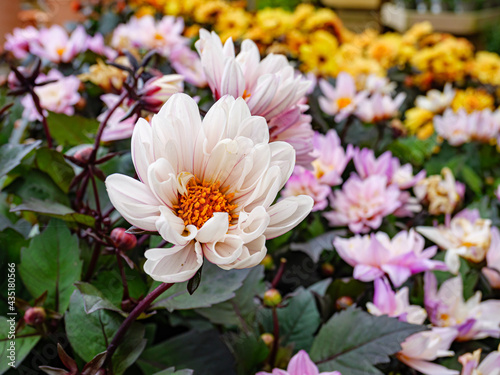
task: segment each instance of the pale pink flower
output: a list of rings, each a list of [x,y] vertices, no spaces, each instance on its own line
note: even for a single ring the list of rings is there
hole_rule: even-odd
[[[120,50],[131,49],[139,49],[154,50],[163,56],[168,57],[173,49],[183,44],[187,44],[187,39],[182,36],[184,25],[182,18],[177,18],[170,16],[165,16],[159,21],[155,21],[154,17],[148,15],[139,18],[133,17],[125,24],[121,24],[115,28],[111,42],[112,47]]]
[[[124,119],[127,114],[127,109],[121,106],[112,113],[104,130],[101,139],[103,142],[107,142],[130,138],[132,135],[135,124],[137,121],[137,114]],[[103,121],[107,116],[109,109],[113,107],[119,99],[119,95],[111,94],[103,94],[100,98],[105,104],[108,109],[97,117],[97,121]]]
[[[390,96],[377,93],[368,98],[362,100],[358,105],[354,114],[365,123],[374,123],[392,119],[398,115],[398,111],[406,97],[406,93],[399,93],[394,99]]]
[[[452,328],[444,328],[434,327],[429,331],[425,331],[414,334],[409,337],[401,344],[402,350],[395,356],[402,362],[425,375],[458,375],[459,371],[447,369],[446,367],[431,362],[438,358],[443,357],[450,357],[454,355],[454,352],[449,350],[450,347],[457,335],[457,331]]]
[[[252,116],[244,100],[227,96],[218,100],[201,121],[197,103],[185,94],[174,94],[149,123],[141,118],[137,123],[132,136],[132,159],[140,181],[120,174],[113,174],[106,179],[106,185],[111,202],[127,221],[139,228],[158,233],[174,247],[148,250],[145,254],[147,260],[143,268],[153,279],[163,282],[182,282],[193,277],[202,264],[204,258],[224,269],[248,268],[259,264],[266,254],[265,240],[279,236],[299,224],[311,211],[314,201],[309,196],[289,197],[273,205],[276,196],[293,171],[295,157],[293,148],[285,142],[270,142],[267,122],[262,117]]]
[[[366,282],[372,281],[383,276],[387,275],[396,287],[401,286],[411,275],[428,270],[447,270],[442,262],[430,259],[435,255],[437,250],[435,246],[424,249],[425,240],[414,230],[399,232],[392,240],[385,232],[379,232],[375,234],[362,236],[358,235],[348,239],[337,237],[334,241],[334,245],[340,257],[354,268],[353,278]]]
[[[427,316],[425,309],[416,305],[410,305],[409,300],[409,290],[406,286],[395,292],[393,291],[388,281],[385,277],[374,280],[374,294],[373,303],[369,302],[367,304],[367,310],[373,315],[379,316],[384,315],[397,318],[402,321],[418,325],[423,324]]]
[[[317,367],[304,350],[300,350],[297,354],[293,356],[289,363],[286,371],[277,368],[273,369],[271,373],[265,372],[259,372],[255,375],[341,375],[339,371],[327,372],[322,372],[320,373]]]
[[[203,69],[199,55],[194,51],[191,50],[188,46],[180,45],[172,50],[170,57],[170,62],[175,71],[183,76],[185,81],[197,87],[202,88],[207,85],[207,81]]]
[[[74,115],[74,106],[80,99],[80,95],[78,91],[80,85],[80,81],[77,77],[73,76],[64,77],[62,73],[53,68],[47,75],[40,74],[35,82],[39,83],[56,80],[55,82],[33,88],[40,100],[40,104],[48,116],[48,111],[70,115]],[[27,95],[20,100],[24,108],[23,117],[31,121],[37,120],[41,121],[42,119],[36,108],[31,95]]]
[[[493,112],[488,109],[473,112],[469,114],[462,109],[455,113],[452,109],[447,109],[442,116],[434,116],[434,126],[438,135],[447,140],[450,145],[457,146],[473,141],[478,141],[484,143],[489,143],[498,139],[500,132],[500,111]]]
[[[459,276],[446,280],[437,290],[437,279],[433,273],[427,272],[424,277],[425,305],[429,318],[433,325],[440,327],[455,327],[458,331],[457,340],[464,341],[482,339],[488,337],[500,338],[500,301],[496,300],[489,300],[481,302],[481,292],[477,291],[470,299],[464,302],[462,278]]]
[[[381,176],[385,176],[388,182],[390,182],[394,174],[396,166],[392,159],[397,159],[392,157],[392,153],[390,151],[386,151],[377,158],[375,155],[373,150],[368,148],[364,148],[356,151],[353,156],[354,165],[359,176],[364,179],[365,178],[376,175]]]
[[[320,96],[318,100],[321,108],[326,114],[335,115],[335,121],[339,122],[343,120],[353,113],[356,109],[358,104],[368,96],[368,92],[365,91],[357,92],[355,82],[352,76],[345,72],[340,72],[337,77],[335,87],[333,86],[327,81],[323,79],[319,81],[319,86],[324,96]]]
[[[270,54],[261,60],[257,45],[252,40],[244,40],[241,45],[240,53],[236,56],[233,42],[230,37],[223,46],[218,34],[201,29],[200,38],[195,45],[200,55],[203,68],[210,88],[216,100],[224,95],[230,95],[236,98],[241,97],[246,101],[252,115],[263,116],[268,122],[271,135],[271,141],[282,140],[293,144],[297,135],[310,137],[299,141],[303,147],[296,150],[298,161],[312,152],[312,139],[313,133],[310,123],[311,117],[302,115],[308,107],[304,105],[305,94],[312,83],[301,76],[297,76],[285,56]],[[297,133],[294,129],[298,127],[302,128]]]
[[[500,243],[497,228],[491,228],[491,220],[480,218],[479,210],[463,210],[452,218],[448,225],[442,225],[435,227],[418,227],[417,231],[435,243],[443,249],[447,251],[445,258],[446,263],[450,271],[455,274],[459,272],[460,263],[459,256],[476,263],[482,262],[485,258],[488,252],[496,247],[500,247]]]
[[[306,169],[300,166],[296,166],[293,173],[287,182],[281,193],[282,197],[287,197],[303,195],[309,195],[314,201],[312,212],[325,209],[328,204],[328,199],[327,199],[331,192],[331,188],[327,185],[320,183],[312,171]]]
[[[413,168],[411,164],[406,164],[401,166],[399,159],[393,156],[392,161],[392,171],[393,173],[391,177],[390,183],[397,185],[401,189],[408,189],[413,187],[420,181],[426,177],[426,172],[424,169],[415,175],[413,173]]]
[[[105,45],[103,35],[97,32],[94,36],[88,37],[87,44],[87,49],[97,54],[104,56],[110,60],[114,60],[119,54],[113,49]]]
[[[380,94],[391,95],[395,90],[397,86],[395,82],[391,82],[389,78],[385,77],[381,77],[374,74],[370,74],[370,75],[366,77],[364,84],[364,90],[368,91],[371,94],[379,93]]]
[[[324,136],[320,133],[316,132],[313,139],[314,153],[317,157],[312,163],[315,175],[321,183],[331,186],[335,186],[342,183],[342,175],[347,165],[354,154],[354,149],[352,145],[348,145],[345,151],[341,145],[340,139],[335,130],[331,129]]]
[[[15,57],[19,59],[23,59],[27,57],[31,51],[33,44],[38,43],[39,35],[39,31],[35,27],[31,26],[27,26],[26,28],[15,28],[11,34],[5,34],[6,41],[4,45],[4,49],[11,52]]]
[[[417,96],[415,101],[416,107],[422,108],[434,113],[441,113],[450,106],[455,96],[456,91],[453,88],[451,83],[447,83],[444,88],[443,92],[435,89],[429,90],[426,94],[426,96]]]
[[[331,226],[340,226],[347,225],[353,233],[365,233],[379,228],[382,223],[383,218],[393,213],[402,204],[399,200],[400,190],[394,185],[387,186],[387,178],[383,176],[375,175],[369,177],[363,180],[356,175],[352,175],[343,185],[342,190],[335,191],[332,200],[331,204],[333,211],[324,214]]]
[[[466,353],[459,357],[459,361],[463,367],[461,375],[500,375],[500,347],[497,351],[493,351],[490,353],[479,363],[481,358],[481,349],[477,349],[472,353]]]
[[[486,255],[487,267],[484,267],[482,270],[483,275],[487,278],[491,286],[496,289],[500,289],[500,232],[497,227],[491,227],[491,244],[488,250]]]
[[[79,25],[69,36],[66,30],[62,27],[58,25],[54,25],[49,28],[41,29],[39,35],[38,42],[32,46],[31,52],[39,57],[47,59],[52,62],[57,63],[67,63],[72,61],[78,54],[87,50],[88,36],[83,26]]]

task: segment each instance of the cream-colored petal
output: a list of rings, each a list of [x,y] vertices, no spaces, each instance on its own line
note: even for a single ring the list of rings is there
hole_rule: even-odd
[[[144,265],[144,271],[148,274],[155,280],[166,283],[174,283],[186,281],[193,277],[201,266],[203,262],[203,258],[200,244],[195,241],[192,241],[184,246],[176,246],[166,249],[160,248],[147,250],[145,253],[146,261]]]
[[[207,259],[211,262],[220,266],[231,263],[237,259],[240,255],[242,251],[243,244],[243,240],[238,236],[230,235],[225,235],[222,241],[211,243],[206,243],[202,244],[203,253]]]
[[[269,239],[277,237],[287,232],[296,226],[311,212],[314,202],[312,198],[308,196],[302,195],[300,196],[288,197],[271,206],[267,211],[271,219],[268,227],[264,234],[268,240]]]
[[[177,178],[176,172],[169,162],[165,159],[161,158],[149,166],[148,173],[148,178],[151,189],[159,201],[163,202],[168,208],[173,209],[173,207],[178,201]]]
[[[160,207],[161,215],[156,223],[156,228],[157,230],[164,240],[175,245],[185,246],[189,242],[194,239],[197,233],[196,227],[192,225],[185,226],[184,222],[181,218],[174,214],[172,210],[164,206]]]
[[[213,243],[222,240],[228,231],[229,225],[228,214],[224,212],[217,212],[213,214],[213,217],[206,221],[203,225],[198,231],[195,239],[201,243]]]
[[[219,265],[219,267],[229,270],[230,269],[240,269],[249,268],[253,267],[257,265],[263,260],[267,253],[266,242],[265,236],[261,236],[243,246],[242,252],[238,259],[232,263],[227,265]]]
[[[265,208],[261,206],[258,206],[249,213],[242,211],[240,212],[238,220],[238,224],[229,232],[232,234],[236,234],[242,238],[245,244],[250,242],[263,235],[268,226],[270,221],[270,217]]]
[[[148,184],[147,173],[148,167],[154,160],[153,148],[152,131],[151,126],[144,118],[140,118],[135,125],[131,141],[131,155],[135,169],[140,180],[146,184]]]
[[[156,222],[160,215],[159,208],[162,204],[154,195],[146,185],[139,181],[127,176],[118,174],[113,174],[108,176],[105,182],[108,194],[112,204],[129,223],[139,228],[150,231],[156,231]]]

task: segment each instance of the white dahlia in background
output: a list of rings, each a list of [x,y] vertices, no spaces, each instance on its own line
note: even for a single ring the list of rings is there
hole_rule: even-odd
[[[500,375],[500,348],[496,351],[491,351],[481,362],[481,349],[477,349],[472,353],[466,353],[459,357],[459,361],[463,367],[461,375]]]
[[[435,89],[429,90],[425,96],[417,96],[415,103],[417,107],[427,110],[434,113],[441,113],[450,106],[455,96],[456,91],[452,87],[451,83],[447,83],[444,88],[443,92]]]
[[[226,96],[217,101],[202,121],[195,101],[184,94],[174,94],[150,123],[140,118],[132,135],[132,159],[140,181],[121,174],[113,174],[106,179],[106,186],[112,203],[128,222],[146,231],[158,231],[163,238],[175,246],[168,248],[150,249],[145,254],[147,260],[143,269],[154,279],[163,282],[180,282],[190,279],[202,265],[204,258],[224,269],[252,267],[260,263],[266,253],[265,240],[285,233],[303,220],[312,209],[313,201],[309,196],[290,197],[272,205],[278,193],[290,176],[294,167],[295,154],[292,146],[284,142],[269,143],[269,134],[266,121],[262,117],[252,116],[244,100]]]
[[[286,141],[293,145],[302,143],[302,147],[296,148],[297,160],[301,164],[306,165],[314,159],[308,155],[313,151],[312,141],[313,133],[310,123],[311,118],[302,114],[309,108],[304,103],[304,99],[311,82],[300,75],[296,75],[295,71],[283,55],[270,54],[261,60],[257,45],[252,40],[244,40],[241,45],[241,52],[236,56],[233,42],[230,37],[223,45],[218,35],[204,30],[200,30],[200,38],[195,45],[201,58],[201,63],[209,86],[216,100],[225,95],[230,95],[236,98],[241,97],[246,101],[252,115],[262,116],[268,121],[271,135],[271,141]],[[295,137],[299,137],[304,142],[296,142]],[[299,128],[298,132],[293,130]]]

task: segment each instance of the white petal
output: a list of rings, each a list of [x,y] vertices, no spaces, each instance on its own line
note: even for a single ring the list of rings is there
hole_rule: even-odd
[[[194,241],[184,246],[176,246],[166,249],[160,248],[147,250],[145,253],[146,261],[144,265],[144,271],[148,274],[155,280],[166,283],[174,283],[186,281],[193,277],[201,266],[203,262],[203,258],[200,244]]]
[[[232,263],[227,265],[220,265],[221,268],[226,269],[238,269],[249,268],[253,267],[257,265],[263,260],[267,253],[267,249],[265,245],[266,241],[265,236],[261,236],[243,246],[242,252],[238,259]]]
[[[113,174],[108,176],[105,182],[109,197],[113,205],[128,222],[139,228],[150,231],[156,231],[155,221],[160,217],[160,212],[159,208],[161,204],[147,186],[141,182],[125,175],[117,174]]]
[[[240,255],[242,251],[243,244],[243,240],[238,236],[230,235],[225,235],[222,241],[211,243],[206,243],[202,244],[203,253],[208,260],[213,263],[219,265],[223,265],[231,263],[237,259]]]
[[[263,206],[258,206],[252,210],[249,214],[242,210],[239,215],[237,227],[235,228],[234,233],[241,237],[245,244],[250,242],[263,235],[269,224],[270,220],[270,217]]]
[[[213,214],[213,217],[206,221],[203,225],[198,231],[196,236],[196,240],[201,243],[211,243],[216,242],[222,240],[228,231],[229,225],[228,214],[224,212],[217,212]]]
[[[197,233],[197,228],[193,225],[185,226],[184,221],[172,212],[173,211],[163,205],[160,209],[161,215],[156,223],[156,228],[157,230],[164,240],[175,245],[185,246],[189,242],[194,239]]]
[[[169,162],[165,159],[161,158],[149,166],[148,173],[149,186],[156,197],[172,210],[174,205],[177,204],[178,200],[177,179],[177,175],[175,170]]]
[[[268,213],[271,219],[268,227],[264,234],[268,240],[269,239],[277,237],[287,232],[296,226],[311,212],[314,202],[312,198],[308,196],[303,195],[299,196],[293,197],[288,197],[275,204],[268,209]]]
[[[230,95],[236,98],[243,96],[245,88],[245,79],[240,67],[238,63],[233,59],[225,62],[225,67],[223,73],[221,83],[221,90],[220,95]]]
[[[279,166],[281,173],[281,184],[280,188],[283,187],[290,177],[293,171],[295,164],[295,151],[292,146],[288,143],[284,142],[273,142],[269,144],[271,151],[271,161],[270,166]]]
[[[139,118],[134,128],[131,141],[131,154],[134,166],[140,180],[146,184],[148,184],[147,175],[148,166],[154,161],[152,133],[151,125],[143,118]]]

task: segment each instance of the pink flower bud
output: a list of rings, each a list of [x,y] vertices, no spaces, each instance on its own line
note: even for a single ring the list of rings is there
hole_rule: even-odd
[[[74,154],[74,158],[83,163],[89,162],[88,161],[93,150],[93,147],[89,146],[79,150]]]
[[[274,289],[270,289],[265,292],[263,300],[264,300],[264,304],[269,307],[273,307],[277,306],[281,303],[282,299],[282,297],[279,291],[273,288]]]
[[[30,307],[25,313],[24,318],[25,322],[29,325],[38,325],[44,322],[46,315],[45,309],[42,307]]]
[[[130,250],[134,248],[137,244],[137,239],[133,234],[127,233],[125,228],[118,227],[112,230],[111,234],[111,238],[115,244],[116,247],[122,250]]]

